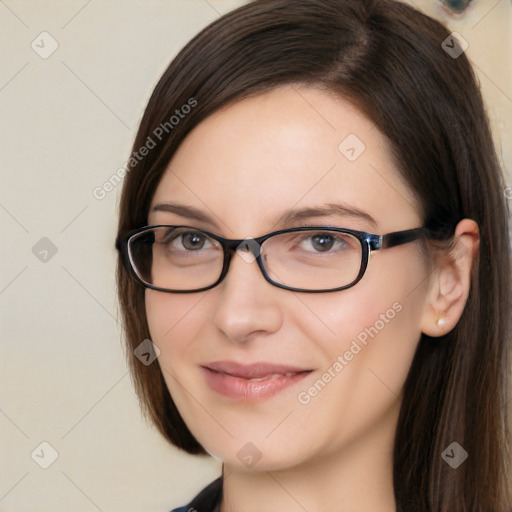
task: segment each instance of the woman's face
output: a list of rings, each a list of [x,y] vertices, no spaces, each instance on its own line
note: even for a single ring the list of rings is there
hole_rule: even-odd
[[[224,282],[207,291],[179,295],[146,289],[146,307],[151,336],[161,352],[158,360],[174,403],[194,436],[209,451],[233,466],[271,470],[302,465],[358,446],[385,447],[379,456],[390,457],[403,386],[420,336],[428,281],[427,265],[417,242],[372,253],[364,278],[351,289],[325,293],[302,293],[281,289],[268,283],[246,253],[236,253]],[[153,197],[148,223],[192,226],[232,239],[254,238],[275,230],[308,225],[336,226],[382,234],[421,226],[421,220],[415,200],[395,168],[384,138],[374,125],[349,104],[317,89],[285,87],[238,103],[210,116],[188,136],[171,162]],[[164,204],[172,205],[156,212],[153,207]]]

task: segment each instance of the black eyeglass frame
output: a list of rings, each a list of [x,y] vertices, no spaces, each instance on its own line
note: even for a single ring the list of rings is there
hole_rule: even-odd
[[[339,291],[352,287],[361,280],[367,268],[371,252],[402,245],[421,239],[430,238],[430,233],[427,228],[422,227],[393,232],[383,235],[379,235],[361,231],[330,226],[309,226],[284,229],[272,232],[256,238],[238,239],[228,239],[207,231],[195,227],[183,225],[148,225],[118,236],[115,246],[121,253],[125,266],[138,282],[146,288],[169,293],[194,293],[209,290],[221,283],[227,275],[232,257],[239,250],[247,250],[252,253],[266,281],[275,286],[291,291],[309,293],[321,293]],[[261,245],[270,238],[286,233],[310,231],[317,231],[327,232],[337,232],[351,235],[357,238],[361,244],[362,250],[361,266],[357,277],[350,283],[340,287],[317,290],[304,289],[288,286],[273,280],[267,273],[261,257]],[[183,228],[190,229],[204,234],[219,242],[223,250],[224,257],[222,269],[219,278],[211,285],[197,289],[187,290],[175,290],[159,287],[145,281],[139,275],[133,262],[129,247],[131,238],[143,232],[162,227],[178,229]]]

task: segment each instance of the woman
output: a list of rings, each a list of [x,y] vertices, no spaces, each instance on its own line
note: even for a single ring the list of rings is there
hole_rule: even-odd
[[[219,19],[196,36],[170,64],[151,96],[136,138],[120,204],[118,285],[131,367],[142,405],[167,440],[191,454],[209,454],[223,460],[223,474],[187,506],[175,510],[220,511],[480,511],[511,512],[509,443],[510,260],[504,186],[475,77],[459,45],[441,25],[408,6],[389,0],[257,0]]]

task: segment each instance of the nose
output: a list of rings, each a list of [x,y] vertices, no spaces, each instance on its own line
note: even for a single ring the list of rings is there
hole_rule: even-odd
[[[243,343],[257,337],[266,336],[279,330],[283,321],[283,306],[281,294],[287,292],[274,286],[267,282],[258,267],[252,247],[246,247],[242,246],[232,257],[228,273],[222,282],[214,290],[217,295],[217,305],[214,316],[214,322],[217,328],[230,340],[235,343]]]

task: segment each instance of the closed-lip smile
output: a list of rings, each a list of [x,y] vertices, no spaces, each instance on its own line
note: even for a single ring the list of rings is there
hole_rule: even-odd
[[[279,392],[293,385],[308,375],[312,370],[294,366],[262,362],[243,364],[231,361],[218,361],[202,365],[201,368],[208,384],[214,391],[232,399],[254,401],[272,397]]]

